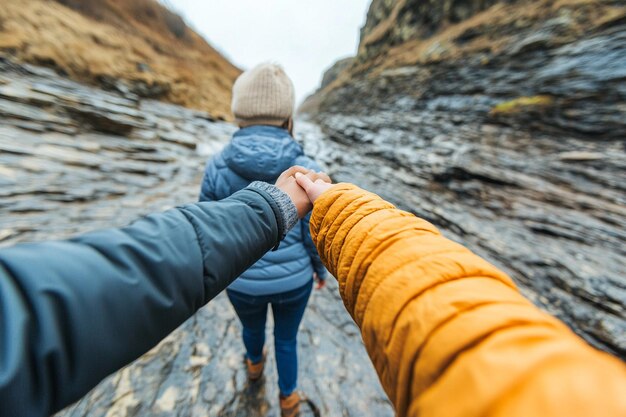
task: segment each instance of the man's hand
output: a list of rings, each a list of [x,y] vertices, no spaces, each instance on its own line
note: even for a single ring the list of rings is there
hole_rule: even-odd
[[[294,173],[297,184],[306,192],[307,196],[311,203],[314,203],[321,194],[333,186],[330,179],[325,173],[320,173],[296,171]]]
[[[312,204],[304,190],[297,184],[294,176],[296,173],[305,174],[309,173],[309,169],[299,166],[293,166],[282,173],[278,178],[275,184],[275,186],[287,194],[291,199],[297,210],[299,219],[303,217],[312,209]]]

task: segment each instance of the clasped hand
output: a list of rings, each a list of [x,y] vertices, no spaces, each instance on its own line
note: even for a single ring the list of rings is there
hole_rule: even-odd
[[[312,210],[313,204],[322,193],[332,186],[331,180],[327,174],[320,172],[316,172],[300,166],[293,166],[280,175],[275,184],[277,188],[289,195],[297,210],[299,218],[303,217]]]

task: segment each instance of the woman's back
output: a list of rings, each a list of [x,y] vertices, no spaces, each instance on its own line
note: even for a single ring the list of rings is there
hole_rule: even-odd
[[[254,125],[244,128],[235,133],[230,143],[217,155],[210,160],[207,165],[200,195],[200,201],[220,200],[244,188],[252,182],[258,180],[274,182],[281,172],[294,165],[300,165],[312,169],[319,169],[311,159],[305,156],[301,146],[295,142],[287,130],[273,126]],[[312,257],[318,256],[310,241],[309,227],[306,219],[293,229],[288,234],[277,250],[269,252],[258,262],[241,275],[229,288],[241,292],[252,295],[264,295],[289,291],[307,283],[313,275]]]

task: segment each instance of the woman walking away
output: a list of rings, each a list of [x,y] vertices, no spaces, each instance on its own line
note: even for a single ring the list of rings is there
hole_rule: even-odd
[[[262,376],[265,359],[265,328],[268,305],[271,305],[274,321],[274,341],[279,381],[281,415],[290,416],[298,415],[300,398],[297,392],[297,333],[312,287],[312,281],[316,279],[318,288],[323,288],[326,271],[312,242],[309,229],[309,215],[289,232],[282,243],[241,275],[226,291],[243,327],[243,341],[246,351],[246,362],[249,380],[257,380]],[[208,161],[201,189],[200,201],[220,200],[244,188],[255,180],[274,182],[281,172],[295,164],[319,171],[318,166],[304,154],[302,148],[292,137],[294,104],[295,98],[293,84],[279,65],[265,63],[243,73],[236,81],[233,88],[232,111],[240,128],[223,151]],[[243,230],[233,230],[233,234],[248,233]]]

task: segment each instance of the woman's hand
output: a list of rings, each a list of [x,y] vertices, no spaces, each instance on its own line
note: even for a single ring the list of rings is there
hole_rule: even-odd
[[[333,186],[329,177],[324,173],[317,173],[313,172],[305,173],[299,171],[294,173],[296,182],[306,193],[311,203],[314,203],[321,194]]]
[[[317,273],[314,272],[313,274],[313,278],[316,284],[316,290],[320,290],[324,288],[326,284],[326,280],[324,279],[320,279]]]

